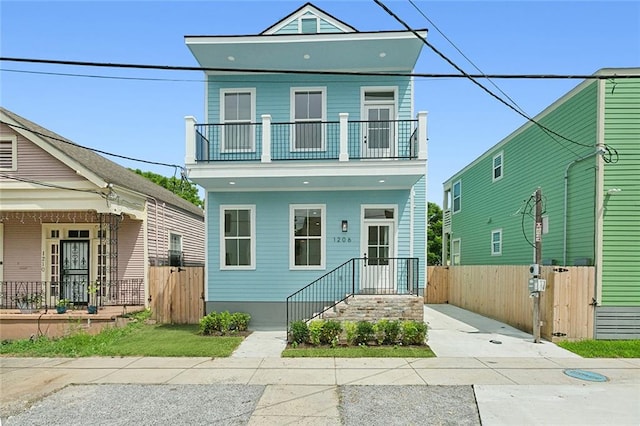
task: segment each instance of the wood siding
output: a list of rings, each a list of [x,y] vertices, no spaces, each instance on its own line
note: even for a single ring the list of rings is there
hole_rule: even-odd
[[[125,218],[121,223],[118,230],[118,275],[119,279],[130,279],[145,277],[145,261],[143,223],[142,221],[133,220],[129,218]]]
[[[25,213],[28,222],[23,224],[21,219],[7,220],[3,221],[4,225],[4,242],[3,281],[41,281],[41,262],[42,258],[41,251],[41,227],[40,223],[33,223],[29,218],[28,213]]]
[[[4,124],[0,124],[0,135],[17,135],[17,150],[18,154],[17,163],[17,172],[10,172],[13,176],[41,181],[80,181],[84,179],[73,170],[41,148]]]
[[[526,264],[533,262],[533,249],[529,242],[533,239],[533,202],[527,202],[538,186],[542,189],[544,215],[548,216],[549,232],[543,236],[543,260],[562,264],[563,257],[564,173],[570,163],[596,151],[597,83],[591,82],[562,101],[549,112],[537,119],[540,123],[573,140],[589,146],[580,146],[547,134],[537,126],[527,124],[491,149],[470,166],[450,179],[445,186],[461,180],[461,210],[451,216],[451,234],[449,240],[461,238],[461,265]],[[572,265],[584,258],[594,260],[595,206],[595,157],[591,156],[570,166],[568,178],[567,265]],[[502,229],[502,255],[491,255],[491,231]],[[493,157],[503,151],[503,175],[501,179],[492,181]]]
[[[425,299],[426,303],[449,303],[509,324],[517,328],[531,333],[533,321],[533,305],[528,289],[529,270],[528,266],[504,265],[480,266],[430,267],[430,276]],[[595,267],[575,267],[563,268],[543,267],[542,277],[548,281],[546,291],[541,293],[541,335],[548,340],[573,340],[594,338],[594,309],[591,304],[594,295],[595,275]]]
[[[185,263],[189,265],[200,265],[204,264],[205,231],[203,218],[194,215],[160,201],[156,204],[155,200],[149,200],[147,204],[147,217],[148,227],[147,234],[149,261],[150,265],[161,265],[166,264],[168,254],[170,233],[182,235],[182,248]]]
[[[640,307],[640,79],[621,80],[613,79],[607,81],[605,88],[605,143],[618,151],[617,162],[605,163],[604,188],[603,257],[602,262],[602,296],[601,305],[606,306],[631,306]],[[619,193],[607,194],[609,189],[621,189]]]
[[[269,192],[207,193],[208,279],[208,301],[284,301],[286,297],[350,259],[362,257],[361,244],[361,205],[375,204],[398,205],[398,245],[395,256],[409,257],[409,219],[410,213],[409,190],[389,190],[385,191],[281,192]],[[290,235],[289,210],[291,204],[324,204],[326,208],[326,257],[324,269],[290,270]],[[256,270],[220,270],[220,205],[256,205]],[[414,256],[420,258],[420,287],[424,288],[425,270],[424,245],[421,252],[414,252]],[[424,229],[424,209],[414,211],[414,221],[418,229]],[[341,220],[348,220],[348,232],[341,232]]]

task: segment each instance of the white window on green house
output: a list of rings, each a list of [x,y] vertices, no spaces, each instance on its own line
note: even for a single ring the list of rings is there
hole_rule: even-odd
[[[255,269],[255,206],[251,205],[249,206],[221,206],[221,269]]]
[[[305,89],[294,89],[292,91],[292,118],[294,123],[292,150],[297,151],[302,150],[307,151],[311,150],[316,151],[324,149],[323,123],[325,116],[325,91],[323,88]]]
[[[502,178],[503,174],[503,152],[500,152],[500,153],[493,157],[493,164],[492,181],[496,181]]]
[[[290,228],[291,230],[290,265],[292,269],[323,269],[325,265],[325,207],[322,205],[292,205],[290,208]]]
[[[0,170],[5,171],[17,171],[17,138],[14,136],[3,136],[0,140]]]
[[[502,229],[497,229],[499,230],[493,230],[491,233],[491,255],[501,255],[502,253]]]
[[[457,238],[459,239],[453,239],[451,245],[451,265],[460,265],[461,255],[461,239]]]
[[[237,89],[231,90],[225,89],[221,91],[221,121],[224,125],[221,130],[222,152],[252,152],[255,150],[254,143],[254,134],[252,122],[254,121],[255,101],[255,89]]]
[[[455,213],[461,210],[461,181],[459,180],[453,184],[453,198],[452,202],[453,212]]]

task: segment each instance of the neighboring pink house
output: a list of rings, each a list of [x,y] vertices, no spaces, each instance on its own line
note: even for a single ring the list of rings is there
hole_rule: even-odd
[[[98,284],[97,301],[99,305],[145,305],[148,298],[147,268],[152,265],[204,265],[204,211],[161,187],[113,162],[5,109],[0,107],[0,284],[0,308],[14,308],[16,294],[38,294],[43,304],[53,306],[59,298],[69,299],[78,304],[88,303],[90,284]]]

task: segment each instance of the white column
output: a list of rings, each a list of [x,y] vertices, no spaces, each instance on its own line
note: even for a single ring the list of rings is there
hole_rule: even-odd
[[[348,119],[349,113],[339,113],[340,131],[339,129],[340,144],[340,148],[339,161],[349,161],[348,144]]]
[[[417,135],[418,147],[418,159],[423,160],[427,159],[427,111],[422,111],[417,114],[418,122],[418,131]]]
[[[196,121],[195,117],[191,116],[185,116],[185,139],[186,143],[185,152],[185,165],[192,164],[196,164],[196,133],[195,129]]]
[[[261,116],[262,120],[262,150],[261,161],[267,163],[271,162],[271,117],[268,113]]]

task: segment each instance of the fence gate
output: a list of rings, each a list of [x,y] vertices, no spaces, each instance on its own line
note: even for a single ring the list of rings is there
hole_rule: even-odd
[[[204,267],[179,267],[155,266],[149,268],[149,292],[151,299],[150,303],[153,319],[162,324],[197,324],[204,313]]]

